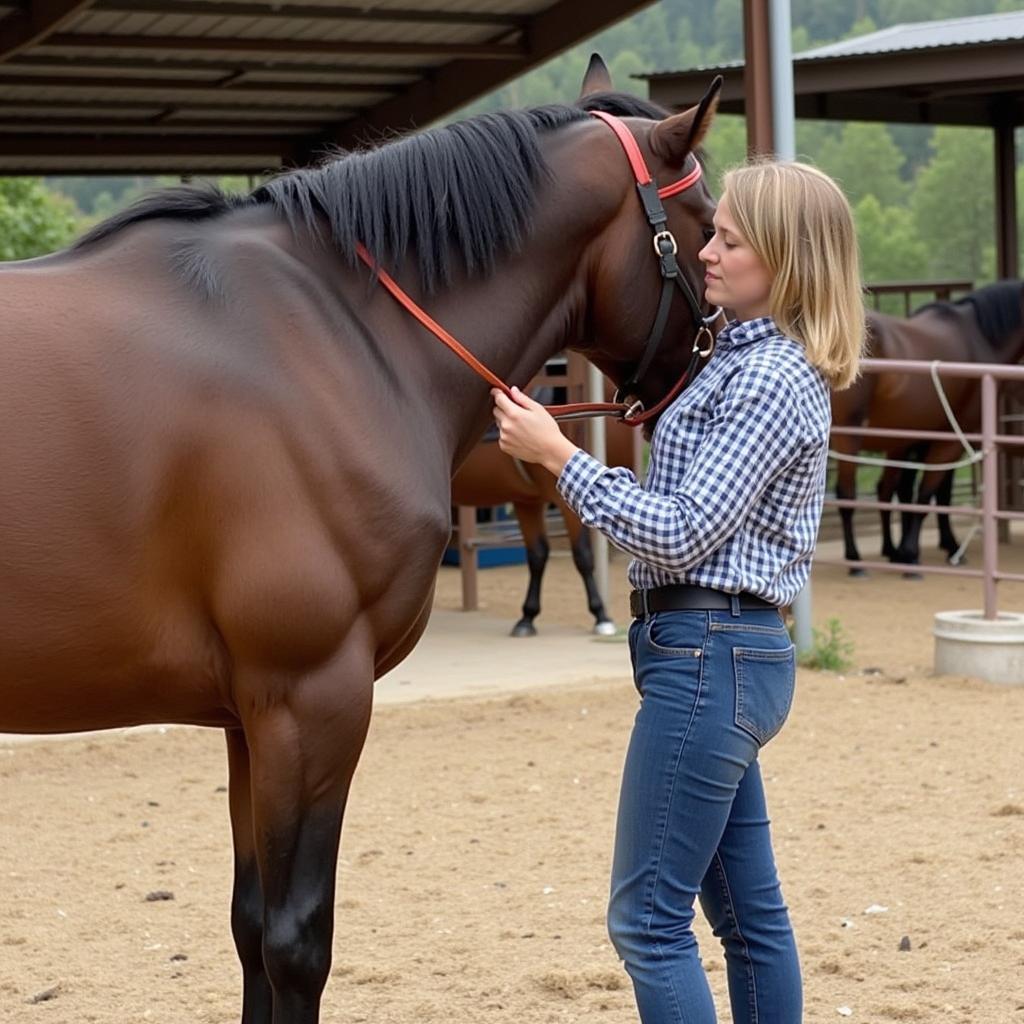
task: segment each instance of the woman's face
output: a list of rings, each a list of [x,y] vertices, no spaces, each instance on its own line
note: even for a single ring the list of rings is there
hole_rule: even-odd
[[[772,282],[772,275],[741,233],[732,217],[726,192],[720,200],[713,219],[715,234],[698,254],[706,269],[705,284],[707,302],[731,310],[735,317],[742,321],[770,315],[768,303]]]

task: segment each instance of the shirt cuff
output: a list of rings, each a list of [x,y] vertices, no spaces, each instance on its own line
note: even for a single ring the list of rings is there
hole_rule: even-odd
[[[557,489],[568,504],[579,514],[589,491],[600,476],[607,471],[607,467],[588,453],[578,448],[565,465],[557,481]]]

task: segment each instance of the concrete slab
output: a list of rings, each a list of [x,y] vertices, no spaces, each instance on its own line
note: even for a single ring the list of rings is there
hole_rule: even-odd
[[[509,623],[474,612],[435,610],[419,644],[404,662],[377,682],[375,701],[378,705],[465,696],[484,696],[546,686],[602,679],[628,679],[631,674],[628,650],[623,637],[600,638],[580,629],[544,624],[535,638],[517,639],[508,636]]]

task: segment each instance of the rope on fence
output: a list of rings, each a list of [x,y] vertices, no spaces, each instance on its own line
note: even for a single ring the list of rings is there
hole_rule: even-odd
[[[949,463],[925,463],[846,454],[829,449],[829,456],[837,460],[861,464],[924,471],[947,471],[978,463],[984,458],[984,452],[974,449],[966,437],[950,405],[941,382],[938,370],[939,361],[933,361],[930,365],[930,373],[938,398],[949,423],[966,453],[966,457],[958,461]]]

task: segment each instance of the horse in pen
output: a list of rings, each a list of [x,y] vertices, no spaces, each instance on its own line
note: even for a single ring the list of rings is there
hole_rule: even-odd
[[[511,503],[522,537],[529,575],[529,580],[519,619],[512,627],[511,636],[532,638],[537,632],[534,621],[541,611],[541,588],[550,553],[546,510],[553,505],[564,522],[573,563],[583,584],[588,609],[594,620],[594,633],[613,634],[616,630],[595,580],[595,567],[589,532],[558,492],[555,479],[541,467],[514,459],[499,450],[494,431],[490,431],[459,467],[452,481],[453,504],[488,508]],[[610,466],[634,466],[636,431],[614,420],[609,420],[606,427],[606,463]],[[582,448],[587,446],[581,424],[570,424],[566,430],[567,436]],[[555,389],[541,388],[533,393],[534,400],[548,403]],[[605,398],[610,399],[613,394],[606,388]]]
[[[1024,281],[1004,281],[983,287],[953,302],[930,302],[907,319],[870,311],[867,316],[867,354],[874,358],[1016,365],[1024,358]],[[848,390],[832,393],[833,426],[942,431],[951,431],[950,415],[967,434],[980,429],[981,403],[978,381],[956,377],[940,384],[929,377],[888,372],[865,374]],[[864,447],[880,451],[887,460],[905,460],[919,452],[924,468],[914,497],[915,473],[887,466],[878,483],[878,501],[890,502],[899,487],[901,500],[925,504],[938,499],[941,546],[952,559],[960,547],[940,507],[950,504],[952,473],[941,467],[962,458],[965,451],[957,438],[923,444],[903,437],[862,439],[852,435],[835,435],[832,447],[842,456],[855,456]],[[918,512],[903,512],[903,534],[898,546],[892,541],[889,512],[882,511],[883,556],[899,564],[915,565],[920,558],[920,531],[925,516]],[[841,459],[837,469],[836,497],[855,498],[856,463]],[[846,560],[861,561],[853,530],[853,509],[841,508]],[[851,574],[863,574],[863,570],[850,568]]]
[[[720,79],[696,107],[661,118],[642,101],[605,91],[586,82],[584,103],[483,115],[284,175],[239,198],[192,186],[157,193],[98,226],[67,252],[0,268],[0,425],[5,441],[0,457],[0,732],[55,733],[167,722],[221,728],[226,736],[235,875],[230,920],[243,975],[243,1024],[315,1024],[330,966],[338,847],[346,798],[370,719],[374,680],[404,659],[426,627],[435,575],[450,533],[451,477],[490,419],[494,380],[525,384],[553,353],[579,349],[629,396],[631,422],[648,424],[682,387],[707,321],[697,253],[711,232],[714,206],[695,153],[714,116]],[[440,323],[468,341],[474,356],[461,349]]]

